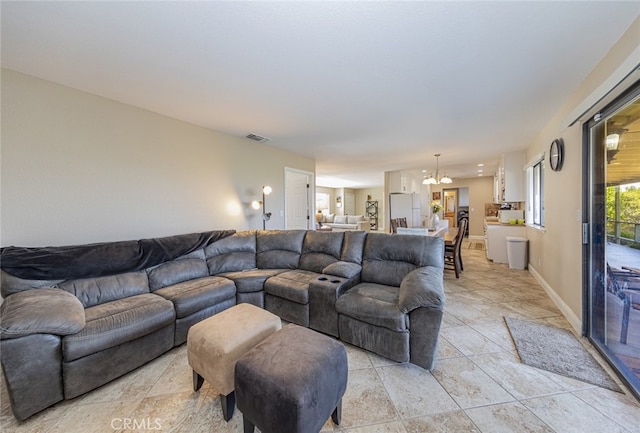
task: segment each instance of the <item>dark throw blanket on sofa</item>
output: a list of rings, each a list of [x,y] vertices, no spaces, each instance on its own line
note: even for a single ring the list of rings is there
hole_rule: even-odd
[[[233,234],[233,230],[188,234],[159,238],[69,246],[43,247],[34,248],[9,246],[1,249],[0,256],[3,270],[10,274],[23,279],[41,279],[48,280],[98,277],[126,272],[142,270],[173,259],[204,247],[218,240]]]

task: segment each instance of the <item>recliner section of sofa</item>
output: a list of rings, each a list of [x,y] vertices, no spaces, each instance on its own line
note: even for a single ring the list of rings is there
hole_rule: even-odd
[[[342,339],[397,361],[410,361],[429,369],[433,365],[444,300],[442,281],[443,243],[441,239],[409,236],[398,237],[362,232],[321,232],[301,230],[246,231],[183,235],[198,242],[196,249],[181,245],[186,254],[138,270],[94,277],[71,279],[18,278],[2,270],[2,292],[5,299],[0,307],[2,366],[15,418],[24,419],[61,400],[76,397],[135,369],[185,341],[190,326],[238,303],[248,302],[273,312],[284,319]],[[156,243],[165,247],[180,240],[162,239]]]

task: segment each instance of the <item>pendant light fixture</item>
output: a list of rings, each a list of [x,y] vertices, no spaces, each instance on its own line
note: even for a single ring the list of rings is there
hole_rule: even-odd
[[[452,179],[445,175],[439,178],[439,157],[442,154],[435,154],[436,160],[436,167],[435,176],[431,175],[428,179],[426,176],[422,183],[426,185],[440,184],[440,183],[444,184],[448,184],[452,183]]]

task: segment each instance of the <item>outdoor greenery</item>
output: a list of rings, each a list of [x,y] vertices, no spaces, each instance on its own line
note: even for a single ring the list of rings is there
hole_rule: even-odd
[[[607,230],[609,235],[615,235],[615,222],[617,221],[620,225],[620,236],[633,242],[635,235],[635,226],[640,223],[640,188],[636,186],[632,186],[620,187],[619,200],[619,214],[617,219],[615,214],[616,206],[616,187],[607,187],[606,196],[606,202]],[[640,247],[639,243],[635,243],[634,247]]]

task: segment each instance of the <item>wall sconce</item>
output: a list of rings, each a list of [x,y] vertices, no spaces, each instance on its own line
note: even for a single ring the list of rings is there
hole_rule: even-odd
[[[337,208],[341,208],[342,206],[342,197],[340,196],[339,195],[336,199],[336,206]]]
[[[265,196],[270,194],[272,192],[272,188],[269,186],[262,186],[262,201],[254,200],[251,205],[253,209],[259,210],[262,206],[263,229],[266,229],[266,221],[270,220],[272,213],[270,212],[266,212],[265,207]]]
[[[607,156],[607,163],[610,163],[618,152],[619,143],[620,135],[617,133],[614,133],[607,135],[605,143]]]

